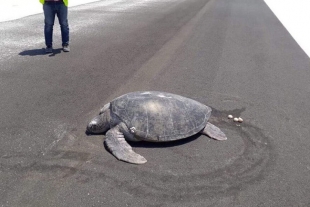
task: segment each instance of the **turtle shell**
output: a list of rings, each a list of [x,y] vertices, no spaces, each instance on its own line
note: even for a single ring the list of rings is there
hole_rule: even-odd
[[[146,92],[134,92],[123,95],[115,99],[111,103],[111,112],[118,116],[134,134],[144,140],[158,142],[171,141],[181,139],[195,134],[202,130],[206,125],[211,113],[211,108],[196,101],[185,97],[169,93],[153,91],[148,91]]]

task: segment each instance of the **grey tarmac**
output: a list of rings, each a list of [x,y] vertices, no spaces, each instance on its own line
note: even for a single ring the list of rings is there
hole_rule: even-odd
[[[310,60],[267,6],[263,0],[157,0],[117,1],[104,0],[70,8],[69,19],[71,35],[70,53],[62,52],[58,22],[55,26],[53,54],[44,54],[43,13],[12,21],[0,23],[0,107],[0,207],[35,206],[141,206],[194,207],[251,206],[274,206],[285,207],[310,205],[310,141],[309,137],[310,109]],[[204,135],[195,135],[187,139],[166,143],[130,143],[135,152],[147,157],[148,162],[143,165],[132,165],[117,161],[104,147],[104,136],[86,136],[85,127],[102,105],[123,94],[133,91],[146,91],[150,90],[164,91],[191,98],[212,108],[211,122],[220,128],[228,137],[227,141],[219,142],[209,139]],[[242,123],[227,119],[228,115],[244,118]]]

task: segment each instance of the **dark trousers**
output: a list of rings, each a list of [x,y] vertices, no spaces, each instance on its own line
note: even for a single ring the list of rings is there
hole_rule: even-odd
[[[45,43],[47,47],[51,47],[53,43],[53,29],[55,18],[56,14],[57,15],[61,29],[62,42],[62,46],[70,44],[69,43],[69,28],[67,16],[68,14],[68,10],[67,6],[65,6],[63,2],[46,2],[43,6],[44,13],[45,19],[44,36],[45,34]]]

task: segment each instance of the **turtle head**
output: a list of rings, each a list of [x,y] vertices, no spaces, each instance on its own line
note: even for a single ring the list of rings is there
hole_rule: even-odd
[[[86,133],[91,134],[100,134],[105,132],[110,128],[109,115],[107,110],[99,115],[93,118],[87,126]]]

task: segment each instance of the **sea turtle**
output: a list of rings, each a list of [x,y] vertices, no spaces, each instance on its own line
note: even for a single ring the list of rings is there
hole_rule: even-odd
[[[113,100],[101,109],[99,115],[91,120],[87,127],[87,133],[95,134],[106,133],[105,143],[107,147],[116,158],[123,161],[136,164],[142,164],[148,161],[144,157],[134,152],[129,144],[124,140],[135,141],[166,142],[186,138],[199,132],[217,140],[227,140],[226,136],[219,128],[208,122],[211,112],[211,108],[194,100],[178,95],[164,92],[152,91],[141,91],[139,92],[133,92],[125,94]]]

